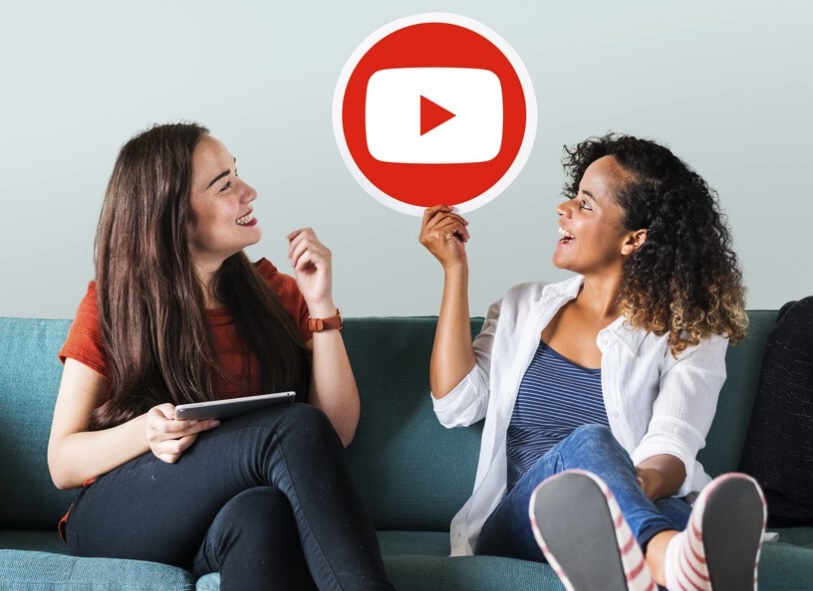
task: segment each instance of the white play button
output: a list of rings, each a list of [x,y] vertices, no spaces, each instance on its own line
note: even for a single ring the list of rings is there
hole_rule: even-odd
[[[370,77],[367,88],[365,114],[367,144],[372,157],[382,162],[405,163],[469,163],[490,161],[500,152],[503,127],[502,88],[498,77],[490,70],[470,68],[457,68],[415,67],[378,70]]]

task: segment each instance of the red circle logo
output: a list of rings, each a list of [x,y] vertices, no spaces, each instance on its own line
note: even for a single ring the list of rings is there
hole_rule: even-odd
[[[424,14],[395,21],[374,32],[352,55],[342,71],[334,94],[333,117],[334,130],[342,157],[356,180],[374,197],[392,209],[419,216],[425,208],[442,202],[464,212],[480,207],[498,195],[514,180],[527,160],[534,141],[537,120],[535,95],[528,73],[515,51],[497,34],[472,19],[450,14]]]

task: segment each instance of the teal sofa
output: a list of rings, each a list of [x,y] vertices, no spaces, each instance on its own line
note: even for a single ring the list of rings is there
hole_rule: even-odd
[[[378,530],[386,567],[398,591],[529,591],[563,589],[549,565],[495,557],[449,557],[448,525],[471,491],[478,453],[480,427],[446,430],[435,420],[429,396],[428,363],[437,319],[432,317],[347,318],[343,331],[362,397],[362,417],[358,432],[348,451],[353,473]],[[66,320],[0,317],[0,590],[141,591],[217,591],[220,579],[216,573],[197,580],[188,572],[169,566],[139,561],[70,557],[56,532],[55,525],[74,497],[72,492],[56,490],[48,475],[46,454],[51,418],[61,371],[56,355],[70,323]],[[727,354],[728,378],[702,460],[711,474],[737,469],[756,385],[765,341],[777,311],[752,311],[750,337]],[[760,591],[813,590],[813,528],[779,529],[779,541],[764,544],[759,574]],[[472,333],[478,332],[482,319],[472,319]]]

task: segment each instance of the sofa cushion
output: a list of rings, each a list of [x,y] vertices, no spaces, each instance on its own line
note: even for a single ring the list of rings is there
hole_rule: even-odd
[[[194,577],[185,570],[157,563],[132,560],[101,558],[78,558],[67,555],[38,551],[0,550],[0,588],[35,591],[194,591],[195,587]]]
[[[760,558],[758,580],[760,591],[766,590],[775,591],[793,591],[808,590],[813,588],[813,553],[810,548],[780,542],[768,542],[763,545]],[[784,535],[780,533],[780,541]]]
[[[436,591],[562,591],[562,585],[549,565],[516,559],[488,556],[442,557],[411,555],[384,556],[385,567],[394,586],[400,591],[423,591],[429,589]]]
[[[34,528],[55,530],[59,519],[75,496],[75,491],[60,491],[52,484],[47,464],[47,448],[54,405],[62,371],[57,353],[64,340],[70,321],[64,320],[0,317],[0,363],[10,371],[0,371],[0,500],[0,528]]]
[[[481,425],[466,429],[444,429],[434,416],[430,396],[428,362],[434,337],[435,317],[400,318],[395,325],[378,318],[352,318],[345,321],[343,335],[357,380],[361,399],[361,419],[355,439],[348,449],[351,470],[377,528],[383,530],[413,530],[448,531],[450,521],[471,493],[478,455]],[[483,319],[472,321],[472,333],[478,332]]]
[[[448,557],[417,555],[384,555],[385,568],[394,587],[400,591],[506,591],[562,591],[562,585],[549,565],[514,559],[486,556],[470,557]],[[219,574],[210,574],[198,580],[197,591],[219,591]]]
[[[787,544],[802,546],[813,549],[813,527],[802,526],[798,527],[769,528],[769,531],[777,532],[779,536],[777,541]],[[813,562],[813,556],[809,559]]]
[[[716,413],[707,439],[705,448],[700,450],[698,457],[706,472],[713,477],[726,472],[738,470],[756,389],[763,352],[768,335],[774,323],[777,311],[773,310],[748,310],[750,325],[747,338],[736,345],[729,345],[726,357],[727,378],[721,393]]]
[[[450,537],[448,532],[406,531],[390,530],[388,531],[378,531],[377,535],[381,549],[382,555],[417,555],[448,556],[450,552]]]

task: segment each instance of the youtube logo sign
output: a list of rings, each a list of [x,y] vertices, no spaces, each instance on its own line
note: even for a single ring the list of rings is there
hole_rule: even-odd
[[[376,71],[368,82],[365,119],[367,142],[371,156],[382,162],[423,163],[450,163],[483,162],[493,159],[499,153],[502,135],[502,93],[498,77],[489,70],[465,68],[401,68]]]
[[[455,116],[455,114],[443,108],[421,95],[420,98],[420,134],[423,135]]]
[[[519,57],[497,34],[473,20],[457,15],[432,13],[402,19],[379,29],[360,45],[347,62],[337,83],[333,107],[334,131],[341,155],[353,176],[370,195],[394,210],[421,216],[425,208],[442,202],[465,212],[480,207],[501,193],[516,177],[529,156],[536,130],[536,102],[530,79]]]

